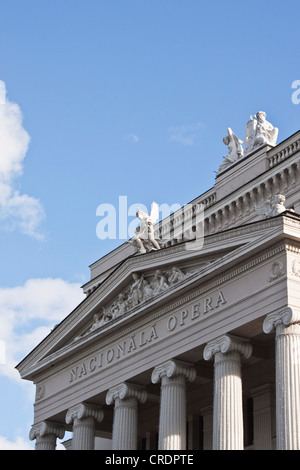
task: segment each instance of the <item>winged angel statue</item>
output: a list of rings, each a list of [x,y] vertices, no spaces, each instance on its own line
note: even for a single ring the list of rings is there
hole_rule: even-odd
[[[223,138],[223,142],[228,148],[228,155],[223,156],[224,160],[219,167],[218,172],[222,172],[227,167],[248,154],[266,144],[275,147],[278,135],[278,128],[274,127],[271,123],[266,120],[266,113],[263,111],[258,111],[254,117],[250,116],[248,123],[246,125],[246,132],[244,142],[237,137],[229,127],[227,130],[228,135]],[[245,150],[243,149],[242,144],[246,146]]]
[[[229,154],[223,156],[224,159],[222,163],[219,168],[219,172],[221,171],[242,157],[243,157],[243,151],[242,144],[243,142],[235,135],[231,129],[232,128],[228,128],[227,131],[228,135],[223,138],[223,142],[226,146],[227,144]]]
[[[153,202],[151,208],[150,216],[149,214],[137,208],[136,216],[140,219],[140,226],[135,229],[135,235],[129,242],[136,246],[137,246],[139,253],[145,253],[152,250],[159,250],[163,246],[160,239],[156,239],[155,237],[153,224],[158,221],[159,215],[159,208],[157,203]]]

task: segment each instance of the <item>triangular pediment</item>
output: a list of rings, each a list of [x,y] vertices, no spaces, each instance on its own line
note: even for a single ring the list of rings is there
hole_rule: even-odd
[[[74,338],[75,341],[103,327],[116,321],[128,313],[146,306],[157,299],[162,294],[166,294],[174,288],[178,288],[187,280],[210,264],[213,260],[209,261],[198,262],[197,265],[181,267],[175,264],[164,268],[156,268],[144,271],[135,271],[125,278],[122,284],[126,287],[117,286],[109,297],[110,300],[101,302],[101,306],[94,315],[92,320],[87,329],[83,329],[81,333]]]
[[[113,329],[122,328],[127,322],[134,321],[135,316],[142,314],[166,303],[188,289],[193,283],[213,277],[216,273],[231,266],[245,258],[254,249],[272,239],[271,233],[278,229],[279,222],[274,219],[270,221],[263,221],[239,227],[207,237],[203,246],[198,249],[192,249],[185,243],[140,255],[129,257],[120,265],[77,307],[19,364],[18,369],[24,377],[29,378],[48,365],[86,346],[87,342],[98,341]]]
[[[122,323],[128,318],[138,314],[142,310],[149,308],[180,289],[210,265],[233,249],[198,256],[193,255],[189,261],[182,259],[172,261],[166,257],[158,256],[158,252],[153,253],[128,259],[120,266],[94,291],[82,302],[58,328],[64,327],[65,334],[52,350],[48,350],[47,356],[70,345],[76,345],[93,337],[98,333],[104,332],[112,328],[122,327]],[[70,321],[74,325],[69,331],[66,322]],[[176,247],[177,255],[181,251]],[[75,324],[75,315],[78,319]]]

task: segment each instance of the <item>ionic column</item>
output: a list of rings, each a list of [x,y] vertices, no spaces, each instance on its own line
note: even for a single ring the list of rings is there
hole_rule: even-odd
[[[159,450],[184,450],[186,447],[186,396],[185,383],[186,379],[192,382],[196,377],[196,372],[194,368],[173,360],[170,360],[155,368],[152,373],[152,382],[156,383],[161,380],[161,395],[160,408],[159,431],[159,441],[158,446]]]
[[[277,439],[277,450],[300,450],[300,323],[300,312],[296,312],[288,307],[278,313],[268,315],[264,320],[263,329],[265,333],[270,333],[275,327],[276,333],[276,417]]]
[[[104,414],[101,408],[97,406],[86,403],[81,403],[74,406],[69,409],[66,415],[66,423],[69,424],[73,423],[73,427],[72,450],[94,450],[95,432],[95,428],[96,422],[100,422],[103,420]]]
[[[252,348],[250,344],[242,339],[227,335],[225,335],[208,343],[205,348],[203,355],[205,360],[210,360],[214,356],[214,391],[213,414],[213,450],[239,450],[243,449],[243,425],[242,402],[241,358],[242,354],[246,359],[250,357],[252,352]]]
[[[43,422],[33,425],[30,431],[29,437],[31,441],[32,440],[36,439],[35,450],[55,450],[56,446],[56,438],[62,439],[64,437],[65,431],[64,427],[56,423],[48,421],[43,421]]]
[[[144,403],[147,398],[147,392],[143,389],[127,383],[123,383],[110,389],[107,394],[106,399],[106,403],[109,405],[115,402],[114,411],[113,427],[112,450],[137,450],[137,414],[138,402]]]

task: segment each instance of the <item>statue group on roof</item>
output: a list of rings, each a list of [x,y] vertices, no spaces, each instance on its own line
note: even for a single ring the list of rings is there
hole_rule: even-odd
[[[229,127],[227,131],[228,135],[223,138],[223,142],[228,148],[228,155],[223,156],[224,160],[219,167],[219,172],[221,172],[230,165],[255,150],[264,145],[276,146],[278,134],[278,128],[274,127],[271,123],[266,120],[266,113],[263,111],[258,111],[254,117],[251,115],[246,125],[246,129],[245,133],[244,142],[237,137]],[[246,147],[244,150],[242,146],[243,142]]]

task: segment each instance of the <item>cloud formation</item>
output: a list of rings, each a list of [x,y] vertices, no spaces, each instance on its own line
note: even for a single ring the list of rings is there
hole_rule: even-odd
[[[1,436],[0,437],[0,450],[16,451],[17,450],[34,450],[34,446],[32,443],[32,445],[22,437],[21,436],[17,436],[15,440],[16,441],[11,441],[6,438],[7,437]]]
[[[139,137],[135,134],[128,134],[126,135],[125,135],[124,139],[128,142],[136,144],[137,143],[140,141]]]
[[[39,200],[26,194],[20,194],[15,187],[16,179],[22,175],[23,167],[23,161],[27,152],[30,140],[29,136],[22,124],[22,114],[19,106],[15,103],[9,101],[6,96],[6,87],[4,82],[0,80],[0,188],[0,223],[2,227],[8,230],[18,230],[22,233],[38,239],[44,238],[40,228],[41,224],[45,218],[45,212],[43,207]]]
[[[23,397],[32,404],[35,398],[35,387],[31,382],[22,380],[15,366],[50,333],[54,326],[63,320],[85,297],[79,283],[70,283],[59,278],[36,278],[27,280],[24,285],[7,288],[0,288],[0,381],[2,385],[3,403],[6,399],[5,394],[12,392],[14,397],[17,392],[14,388],[20,388]],[[0,435],[0,450],[34,450],[34,442],[29,441],[21,425],[11,437]],[[9,414],[8,408],[12,406],[9,401],[0,412]],[[58,441],[56,450],[65,450],[64,446]],[[28,423],[29,431],[31,423]]]
[[[23,286],[18,286],[10,288],[0,288],[0,340],[2,347],[2,360],[0,363],[0,376],[2,375],[17,381],[20,385],[24,383],[15,368],[17,364],[21,360],[47,336],[56,324],[60,322],[85,298],[79,284],[75,283],[70,283],[61,279],[43,279],[37,278],[27,280]]]
[[[182,125],[168,128],[168,132],[171,140],[178,142],[186,146],[191,146],[196,143],[200,136],[202,131],[205,126],[201,121],[196,123],[187,125]]]
[[[21,436],[18,436],[12,441],[3,436],[0,436],[0,450],[6,450],[10,451],[23,450],[23,451],[28,450],[34,450],[34,442],[29,441],[25,439]],[[65,448],[59,439],[57,442],[56,450],[65,450]]]

